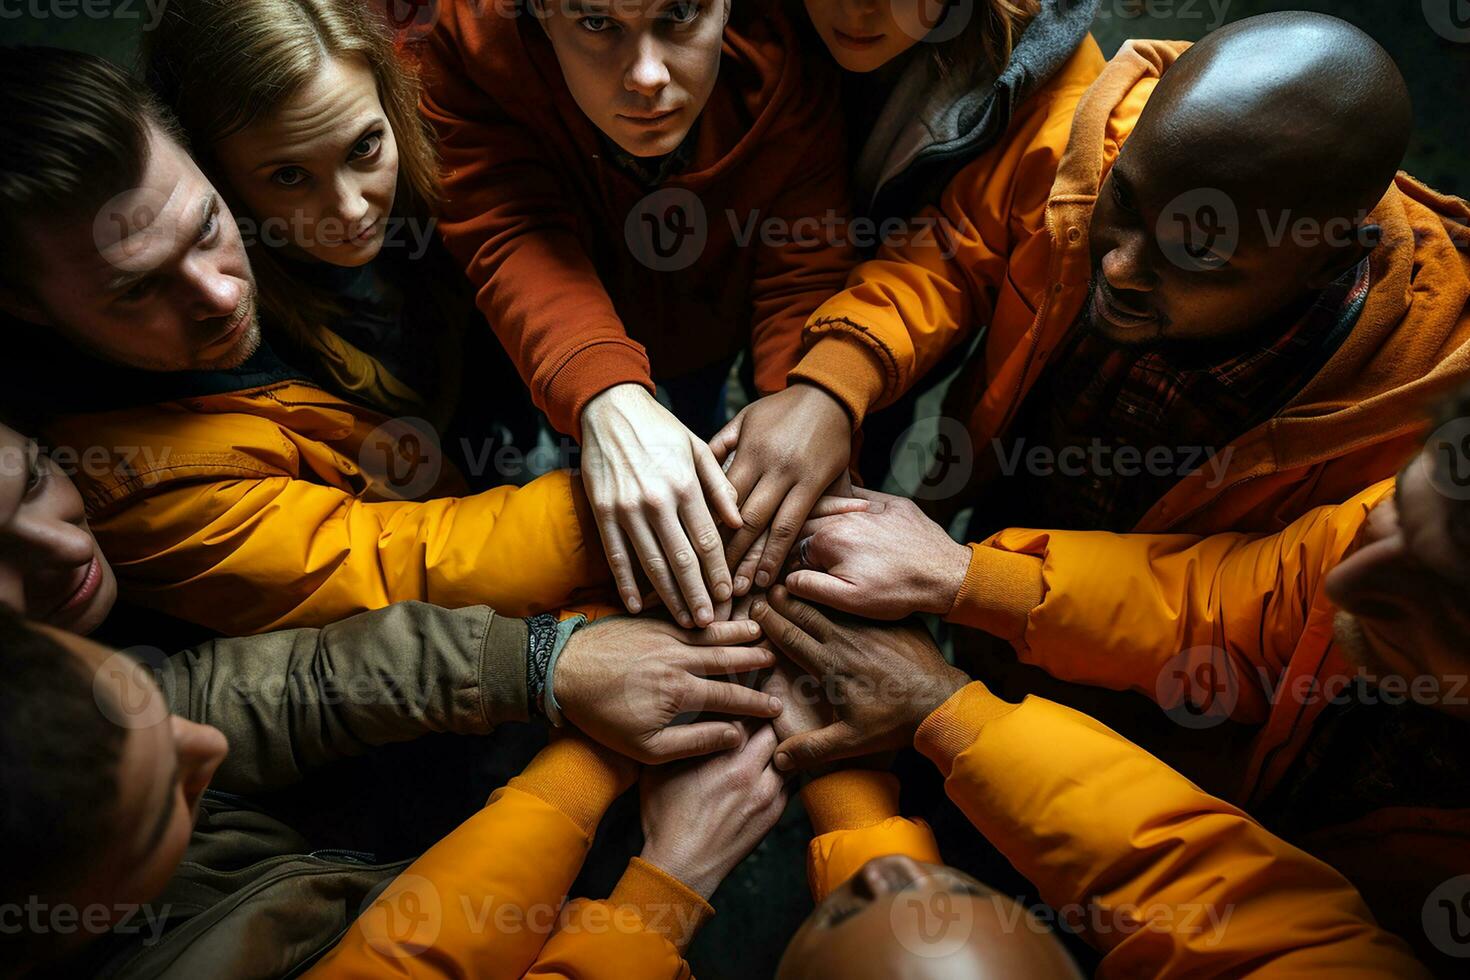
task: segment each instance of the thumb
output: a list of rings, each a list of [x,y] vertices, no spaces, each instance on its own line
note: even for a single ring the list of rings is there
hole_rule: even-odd
[[[709,448],[718,462],[723,464],[728,455],[738,444],[743,422],[745,411],[743,410],[717,432],[709,442]]]
[[[698,476],[716,517],[731,528],[739,528],[743,526],[738,503],[738,494],[718,462],[711,448],[696,439],[694,449],[694,460]]]
[[[824,728],[795,735],[787,739],[777,746],[774,759],[776,768],[784,772],[809,769],[839,760],[865,754],[859,733],[846,722],[839,721]]]

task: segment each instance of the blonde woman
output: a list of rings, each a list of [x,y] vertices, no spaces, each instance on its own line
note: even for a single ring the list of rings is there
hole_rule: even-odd
[[[457,401],[462,364],[504,364],[507,384],[486,382],[481,390],[520,393],[508,361],[497,350],[469,359],[459,347],[474,305],[460,274],[443,259],[433,221],[439,192],[436,156],[418,112],[418,81],[411,62],[400,53],[381,6],[354,0],[176,0],[144,42],[144,66],[149,81],[180,119],[195,155],[239,215],[260,291],[262,319],[285,343],[294,345],[329,386],[394,416],[423,416],[442,428]]]

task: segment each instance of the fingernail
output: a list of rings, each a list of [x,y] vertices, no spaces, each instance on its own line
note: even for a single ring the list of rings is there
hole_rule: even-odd
[[[641,612],[641,602],[637,596],[629,595],[626,599],[626,604],[630,611],[635,614]]]
[[[725,601],[731,598],[731,586],[727,583],[722,582],[717,584],[714,590],[714,594],[716,601]]]
[[[680,613],[678,618],[681,625],[686,628],[693,628],[693,622],[687,613]]]
[[[695,620],[701,626],[709,626],[713,621],[713,611],[707,607],[702,606],[695,610]]]
[[[783,710],[783,705],[780,698],[772,696],[770,699],[770,708],[773,713],[780,714]]]
[[[737,576],[734,580],[734,586],[735,592],[742,595],[748,590],[750,583],[746,577],[742,576]]]
[[[727,729],[721,739],[723,745],[732,747],[738,743],[739,739],[738,733],[733,729]]]
[[[751,613],[757,616],[765,614],[767,607],[767,603],[762,599],[758,599],[752,604]]]
[[[745,620],[745,630],[748,635],[755,636],[759,634],[760,628],[758,624],[750,620]]]
[[[770,582],[770,575],[766,570],[761,570],[756,573],[755,579],[757,586],[763,588],[768,586]]]
[[[785,753],[777,753],[775,757],[776,768],[784,770],[791,768],[791,760],[789,754]]]

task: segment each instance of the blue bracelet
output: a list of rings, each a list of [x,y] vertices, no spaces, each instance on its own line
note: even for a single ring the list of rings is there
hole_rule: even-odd
[[[554,670],[561,654],[573,633],[588,623],[585,616],[579,614],[557,623],[556,636],[547,665],[543,690],[543,711],[553,727],[560,728],[565,726],[561,708],[554,695]]]

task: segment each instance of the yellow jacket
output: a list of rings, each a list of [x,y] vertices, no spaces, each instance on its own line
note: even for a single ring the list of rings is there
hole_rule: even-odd
[[[116,571],[123,598],[231,635],[328,624],[353,614],[406,599],[452,607],[485,603],[512,617],[568,605],[609,577],[579,483],[566,472],[551,473],[522,488],[502,487],[467,497],[461,477],[444,458],[436,441],[295,376],[234,389],[137,407],[58,415],[44,429],[54,450],[74,451],[80,458],[76,476],[93,530]],[[408,457],[388,455],[395,445],[411,452]]]
[[[977,682],[960,691],[923,723],[915,745],[944,772],[949,796],[1061,914],[1106,954],[1099,974],[1103,977],[1252,975],[1419,976],[1425,974],[1398,940],[1377,928],[1357,892],[1332,869],[1272,836],[1238,810],[1203,793],[1167,766],[1086,716],[1035,698],[1018,706],[999,701]],[[682,980],[690,974],[681,952],[713,910],[679,882],[636,858],[607,901],[562,902],[580,868],[602,813],[633,780],[633,765],[574,736],[552,745],[473,817],[396,879],[309,976],[329,980],[360,977],[625,978]],[[898,816],[898,784],[891,775],[846,770],[815,780],[802,793],[817,834],[810,846],[807,873],[818,902],[873,857],[901,853],[929,863],[944,863],[926,824]]]
[[[1132,40],[1103,69],[1095,44],[1084,44],[1052,81],[1020,108],[1005,140],[965,167],[926,215],[937,229],[856,268],[846,290],[822,306],[805,327],[808,351],[790,378],[820,385],[846,404],[856,419],[897,399],[948,352],[988,324],[985,340],[950,393],[950,411],[965,421],[975,456],[977,482],[1000,472],[992,440],[1005,438],[1022,403],[1085,308],[1092,273],[1088,230],[1098,190],[1159,80],[1188,43]],[[1352,333],[1317,375],[1275,415],[1231,443],[1223,475],[1208,466],[1182,479],[1154,505],[1133,530],[1209,533],[1232,530],[1276,531],[1315,506],[1340,502],[1374,482],[1391,477],[1419,448],[1425,405],[1470,374],[1470,206],[1400,175],[1368,218],[1383,229],[1383,241],[1370,256],[1371,291]]]

